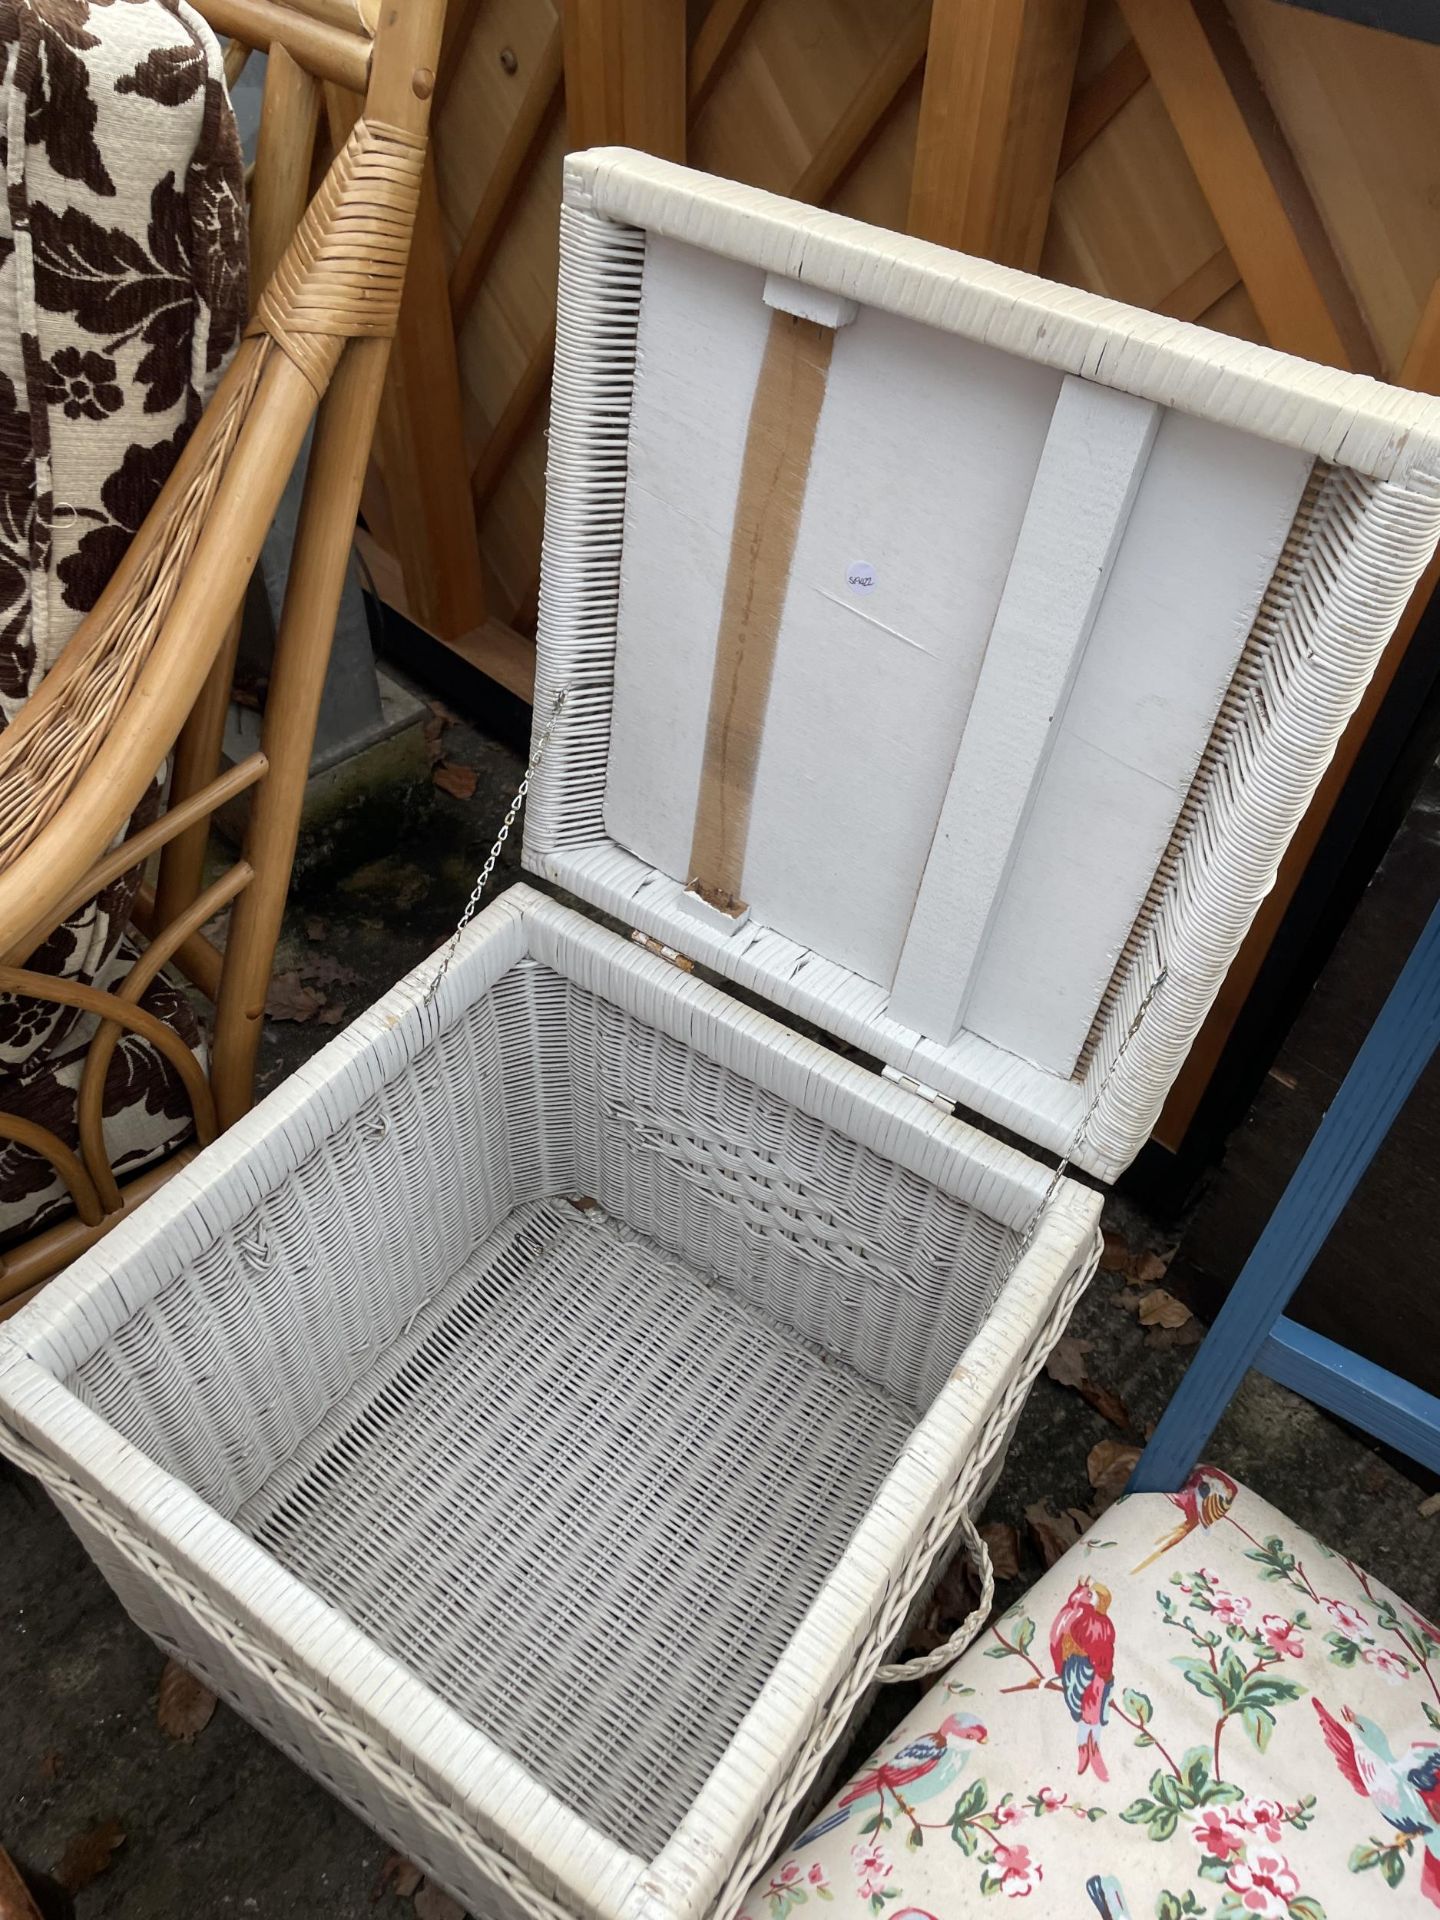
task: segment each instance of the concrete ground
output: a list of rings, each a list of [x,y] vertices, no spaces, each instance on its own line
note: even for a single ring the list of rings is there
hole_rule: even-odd
[[[266,1920],[376,1920],[424,1913],[385,1883],[386,1846],[225,1708],[189,1743],[169,1737],[156,1722],[162,1656],[131,1626],[53,1509],[29,1480],[0,1468],[0,1658],[5,1736],[0,1743],[0,1839],[26,1866],[78,1878],[108,1859],[74,1898],[80,1920],[260,1915]],[[311,1015],[268,1025],[261,1075],[268,1088],[440,941],[452,924],[521,770],[521,756],[457,723],[440,742],[446,764],[476,772],[473,797],[428,788],[357,807],[330,827],[292,901],[279,962],[281,1006]],[[1001,1598],[1016,1594],[1044,1565],[1026,1508],[1090,1511],[1096,1499],[1086,1464],[1097,1442],[1139,1440],[1163,1407],[1193,1348],[1156,1342],[1129,1309],[1139,1294],[1119,1262],[1168,1251],[1151,1223],[1111,1201],[1112,1261],[1080,1306],[1071,1334],[1088,1342],[1083,1371],[1110,1402],[1110,1419],[1068,1386],[1042,1376],[1027,1406],[986,1520],[1015,1527],[1020,1561]],[[1207,1454],[1430,1613],[1440,1600],[1440,1518],[1420,1515],[1424,1491],[1366,1444],[1281,1389],[1252,1376],[1225,1417]],[[942,1587],[929,1628],[932,1640],[966,1599],[955,1583]],[[496,878],[496,891],[519,875],[513,847]]]

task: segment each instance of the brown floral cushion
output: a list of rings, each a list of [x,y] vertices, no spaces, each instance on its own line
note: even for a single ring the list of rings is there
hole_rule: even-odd
[[[243,323],[247,288],[242,164],[218,46],[205,23],[181,0],[0,0],[0,151],[7,182],[0,208],[0,730],[36,689],[109,579],[193,429]],[[0,1111],[38,1121],[74,1145],[74,1095],[94,1017],[43,1002],[0,997]],[[106,1137],[116,1171],[130,1172],[175,1147],[189,1131],[188,1104],[172,1069],[146,1044],[130,1037],[117,1050],[106,1087]],[[123,938],[140,877],[131,873],[61,927],[29,963],[40,971],[102,985],[119,985],[137,949]],[[36,1228],[69,1202],[44,1158],[12,1143],[0,1146],[0,1243]],[[198,1052],[203,1038],[185,994],[161,978],[144,1000]],[[163,769],[134,823],[154,815],[163,797]]]

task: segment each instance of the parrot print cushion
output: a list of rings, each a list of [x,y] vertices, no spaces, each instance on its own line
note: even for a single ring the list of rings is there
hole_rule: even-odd
[[[795,1908],[823,1903],[829,1920],[948,1920],[1006,1909],[1073,1920],[1348,1920],[1440,1914],[1440,1629],[1215,1467],[1200,1467],[1179,1495],[1139,1495],[1118,1502],[1019,1604],[997,1619],[750,1892],[741,1920],[795,1920]]]

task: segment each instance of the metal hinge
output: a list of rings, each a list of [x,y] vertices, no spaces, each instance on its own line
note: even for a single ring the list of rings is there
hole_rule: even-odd
[[[632,928],[630,935],[631,940],[648,952],[664,960],[686,974],[695,972],[695,961],[687,955],[649,935],[640,929]]]
[[[898,1084],[948,1115],[953,1116],[956,1104],[938,1090],[887,1064],[882,1066],[881,1072],[884,1078]]]

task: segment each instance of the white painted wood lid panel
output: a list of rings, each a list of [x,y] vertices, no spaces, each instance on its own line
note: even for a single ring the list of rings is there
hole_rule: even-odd
[[[644,158],[607,152],[571,158],[567,180],[571,293],[562,292],[537,706],[579,672],[587,686],[584,716],[567,712],[533,798],[526,859],[583,895],[1037,1141],[1062,1148],[1113,1054],[1123,1013],[1164,966],[1168,984],[1145,1020],[1155,1031],[1079,1163],[1112,1175],[1138,1148],[1440,522],[1436,404]],[[757,723],[736,728],[747,787],[734,890],[747,912],[727,917],[685,897],[695,869],[745,542],[780,549],[782,573]],[[820,383],[788,541],[745,514],[778,309],[836,323],[803,379]],[[1321,537],[1296,542],[1295,521],[1318,451],[1353,451],[1381,478],[1329,489]],[[635,225],[646,235],[606,274],[586,258]],[[761,438],[783,515],[791,442]],[[1198,828],[1194,780],[1203,760],[1218,798]],[[1358,554],[1370,585],[1363,621],[1347,609]],[[1237,722],[1236,668],[1243,661],[1248,705]],[[1223,909],[1196,918],[1211,883]],[[1257,613],[1272,653],[1256,654]],[[1375,544],[1387,575],[1375,594]]]

